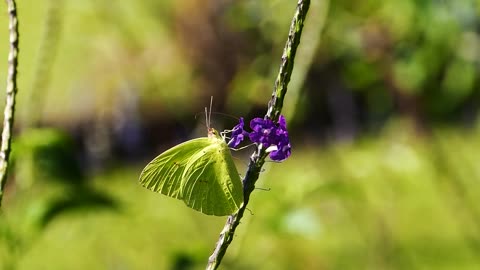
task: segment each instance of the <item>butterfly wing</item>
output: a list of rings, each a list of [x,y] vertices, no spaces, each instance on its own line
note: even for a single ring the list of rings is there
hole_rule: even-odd
[[[189,162],[190,158],[196,155],[200,151],[209,145],[210,145],[210,139],[206,137],[190,140],[188,141],[173,147],[164,152],[151,161],[143,170],[140,176],[140,183],[145,187],[153,191],[178,199],[182,199],[180,190],[181,190],[183,176],[186,166]]]
[[[190,207],[205,214],[210,215],[223,216],[231,214],[237,211],[243,201],[243,189],[240,177],[233,161],[229,148],[222,138],[213,136],[209,137],[210,143],[200,151],[193,155],[185,167],[183,174],[184,181],[181,186],[181,196],[186,204]]]

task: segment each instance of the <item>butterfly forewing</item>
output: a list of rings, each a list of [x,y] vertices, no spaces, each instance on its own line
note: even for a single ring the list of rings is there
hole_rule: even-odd
[[[197,138],[175,146],[164,152],[151,161],[143,170],[140,176],[140,183],[145,187],[155,192],[158,192],[171,197],[182,199],[180,191],[184,169],[190,158],[200,151],[209,144],[208,138]]]

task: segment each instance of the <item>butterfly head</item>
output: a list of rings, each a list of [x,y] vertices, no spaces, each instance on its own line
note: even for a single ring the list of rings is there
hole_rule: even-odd
[[[211,138],[221,138],[221,136],[219,132],[213,128],[208,128],[208,137]]]

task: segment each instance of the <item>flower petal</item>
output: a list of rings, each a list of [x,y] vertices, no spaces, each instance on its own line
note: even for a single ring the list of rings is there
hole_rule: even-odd
[[[248,134],[243,128],[244,126],[244,120],[242,116],[239,120],[239,124],[236,125],[232,130],[231,138],[229,142],[228,141],[228,146],[234,148],[238,146],[244,139]]]
[[[271,159],[275,161],[282,161],[288,158],[291,154],[291,147],[290,143],[289,143],[285,145],[281,145],[276,151],[272,151],[269,156],[270,156]]]
[[[280,115],[278,122],[279,126],[284,130],[286,131],[286,120],[284,116],[282,115]]]

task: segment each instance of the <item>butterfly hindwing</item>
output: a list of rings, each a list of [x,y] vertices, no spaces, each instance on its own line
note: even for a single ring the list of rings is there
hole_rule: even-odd
[[[181,193],[184,201],[189,207],[208,215],[214,215],[221,216],[234,213],[240,206],[243,201],[243,190],[240,178],[235,166],[229,149],[225,142],[220,138],[213,136],[209,138],[212,142],[209,146],[203,149],[192,157],[186,167],[184,173],[184,177],[185,183],[182,187]]]

